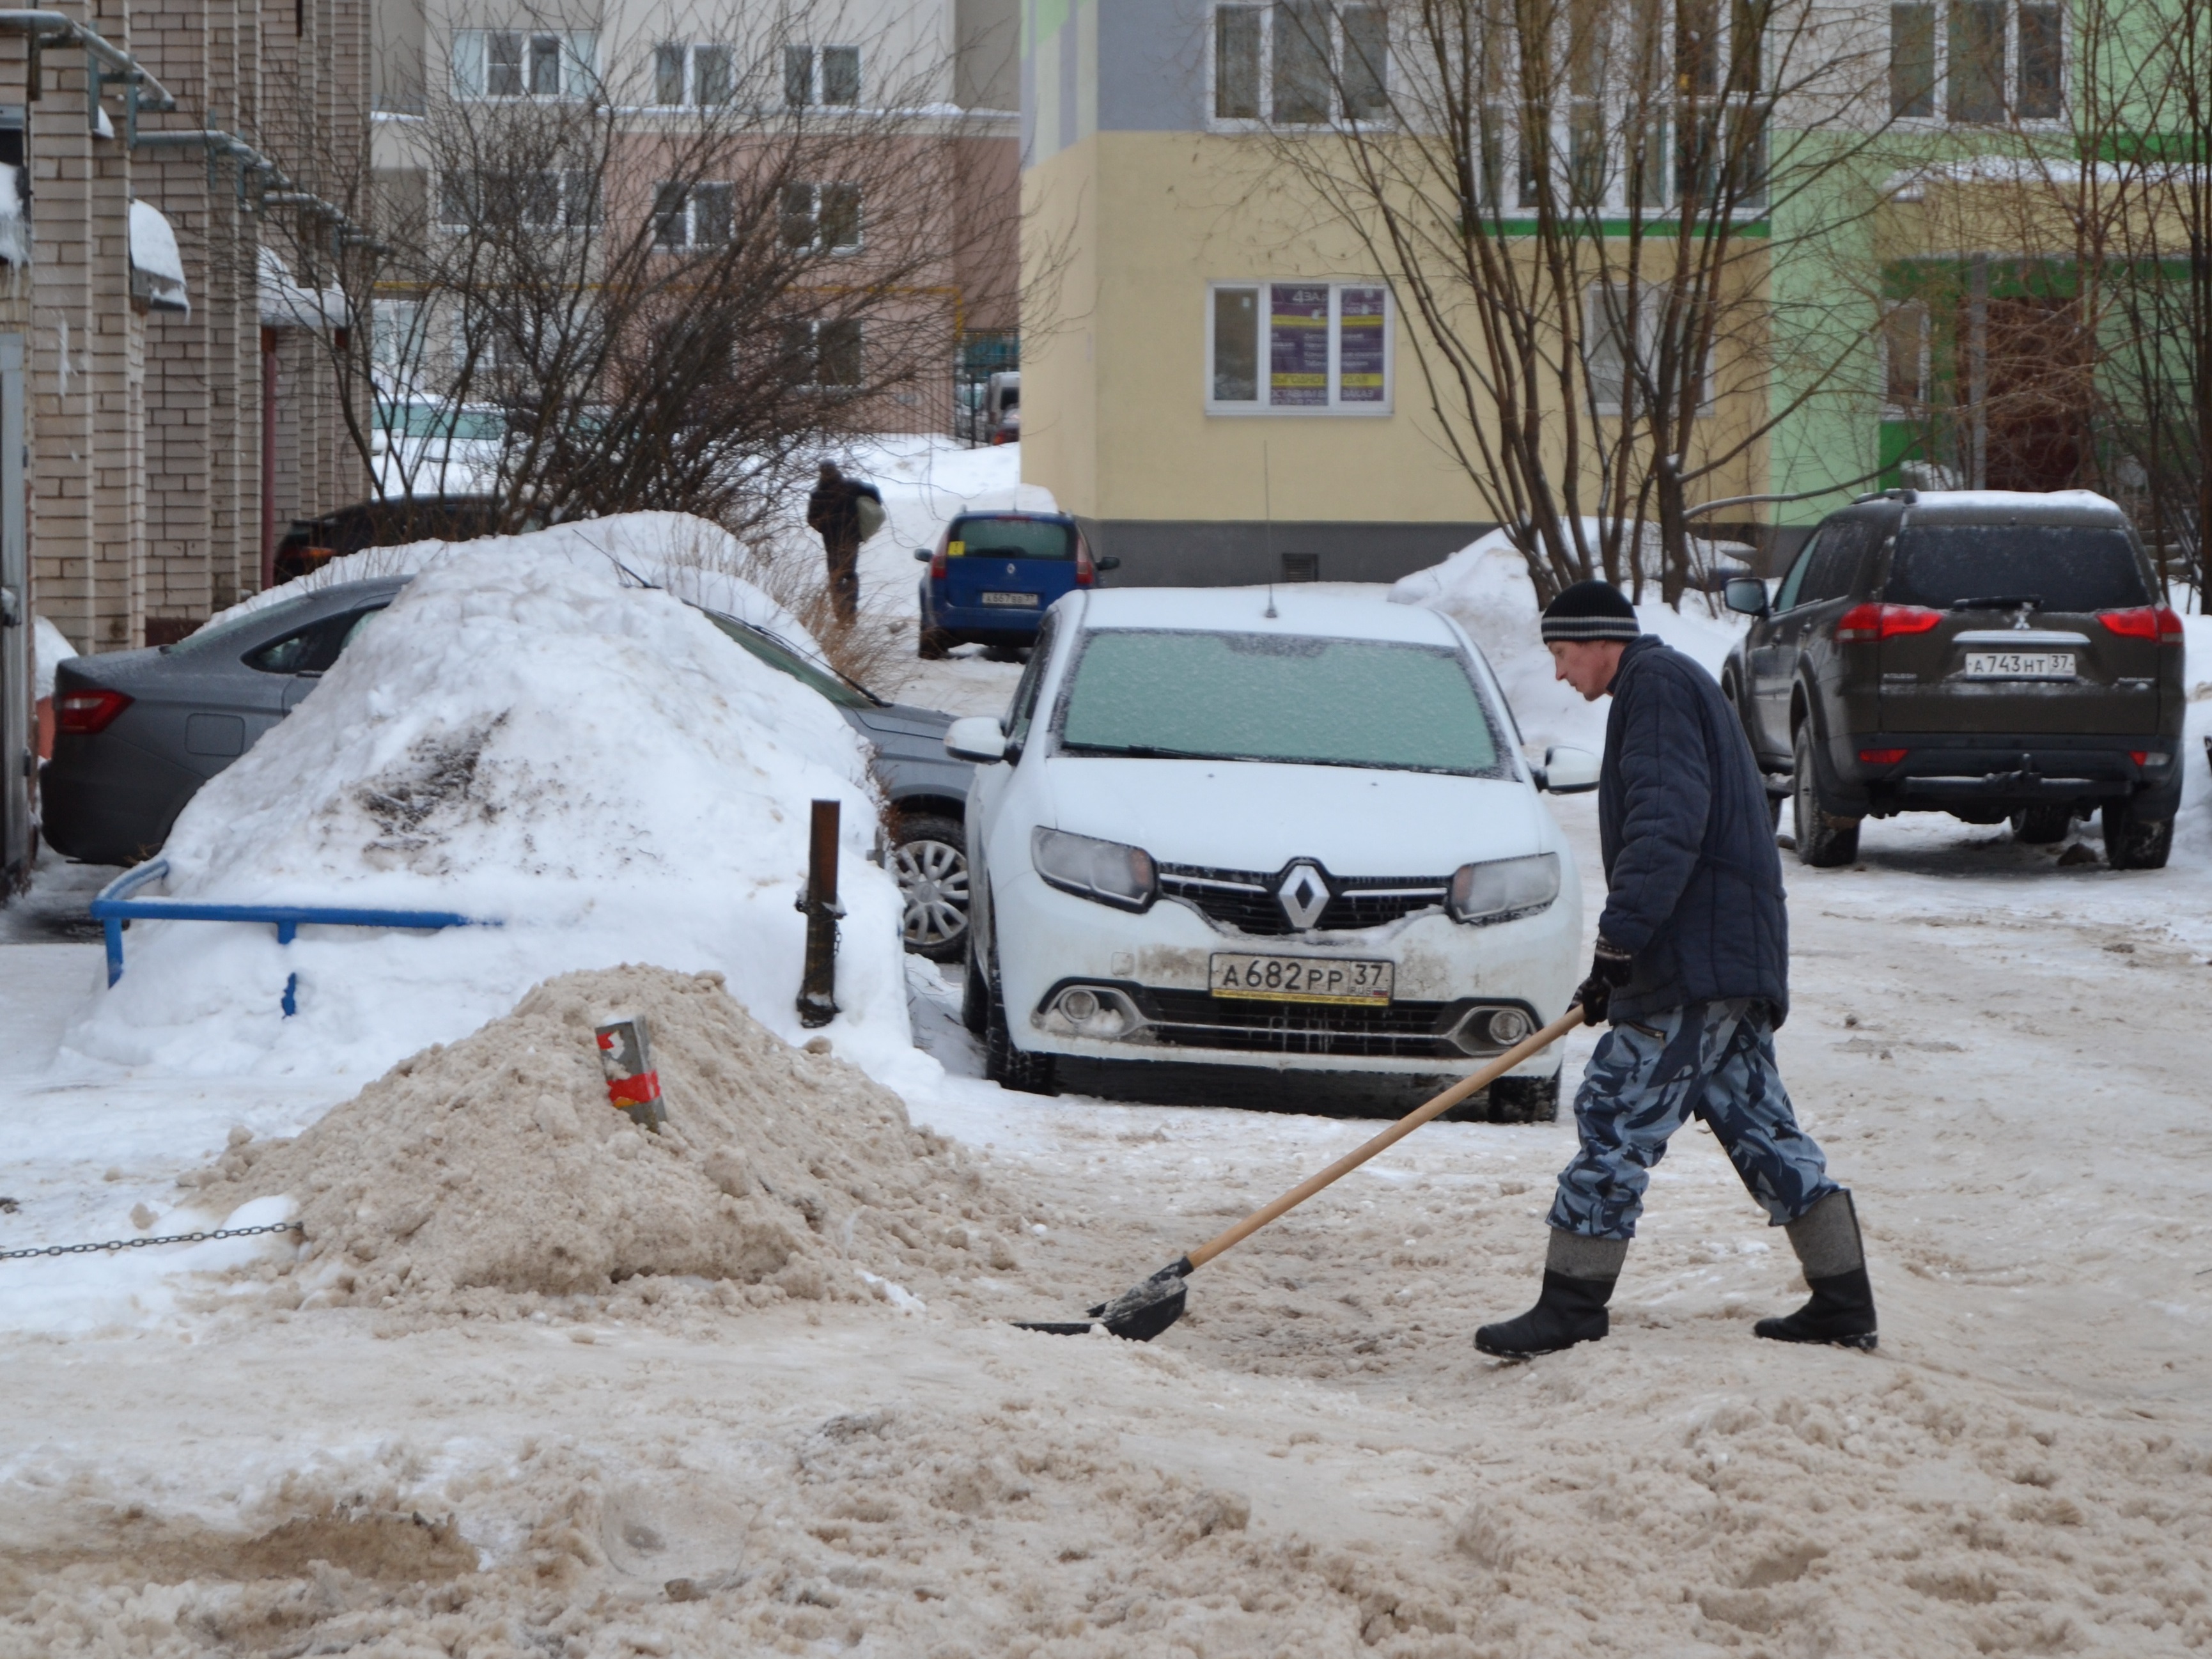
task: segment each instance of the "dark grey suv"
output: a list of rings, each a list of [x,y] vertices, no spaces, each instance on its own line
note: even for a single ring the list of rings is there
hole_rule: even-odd
[[[1765,583],[1746,577],[1729,582],[1728,604],[1754,619],[1723,667],[1723,684],[1777,794],[1792,794],[1798,855],[1808,864],[1829,866],[1855,859],[1862,818],[1939,810],[1975,824],[2008,821],[2023,842],[2059,841],[2075,818],[2101,811],[2107,859],[2114,868],[2160,868],[2167,860],[2182,783],[2179,753],[2185,710],[2181,622],[2160,599],[2154,570],[2126,518],[2113,503],[2082,491],[2046,495],[1903,490],[1867,496],[1822,522],[1769,600]]]

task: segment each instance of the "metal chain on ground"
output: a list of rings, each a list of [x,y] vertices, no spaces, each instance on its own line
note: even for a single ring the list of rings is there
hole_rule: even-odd
[[[263,1225],[187,1233],[178,1235],[40,1247],[0,1251],[0,1261],[39,1257],[50,1257],[137,1249],[183,1243],[197,1243],[303,1230],[303,1223],[295,1219]]]

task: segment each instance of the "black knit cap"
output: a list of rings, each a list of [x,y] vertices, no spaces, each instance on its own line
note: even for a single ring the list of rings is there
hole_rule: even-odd
[[[1542,640],[1547,644],[1555,641],[1634,641],[1640,634],[1633,606],[1618,589],[1601,580],[1591,580],[1573,584],[1559,593],[1543,611],[1540,625]]]

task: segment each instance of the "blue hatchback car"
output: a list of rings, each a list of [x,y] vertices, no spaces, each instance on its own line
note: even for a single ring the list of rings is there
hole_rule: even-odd
[[[920,585],[921,625],[918,653],[924,658],[940,658],[953,646],[971,641],[1003,648],[1024,648],[1034,642],[1042,612],[1072,589],[1097,586],[1100,574],[1119,565],[1114,557],[1094,558],[1073,519],[1060,514],[988,512],[960,515],[949,523],[935,550],[917,549],[914,556],[931,566]]]

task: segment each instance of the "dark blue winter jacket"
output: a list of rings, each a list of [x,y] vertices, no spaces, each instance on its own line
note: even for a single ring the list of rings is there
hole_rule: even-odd
[[[1778,1027],[1787,1012],[1787,924],[1780,866],[1762,778],[1742,728],[1712,678],[1692,659],[1646,635],[1626,647],[1613,685],[1598,803],[1601,848],[1609,889],[1598,933],[1633,957],[1633,977],[1610,999],[1614,1021],[1644,1018],[1684,1003],[1742,997],[1765,1000]]]

